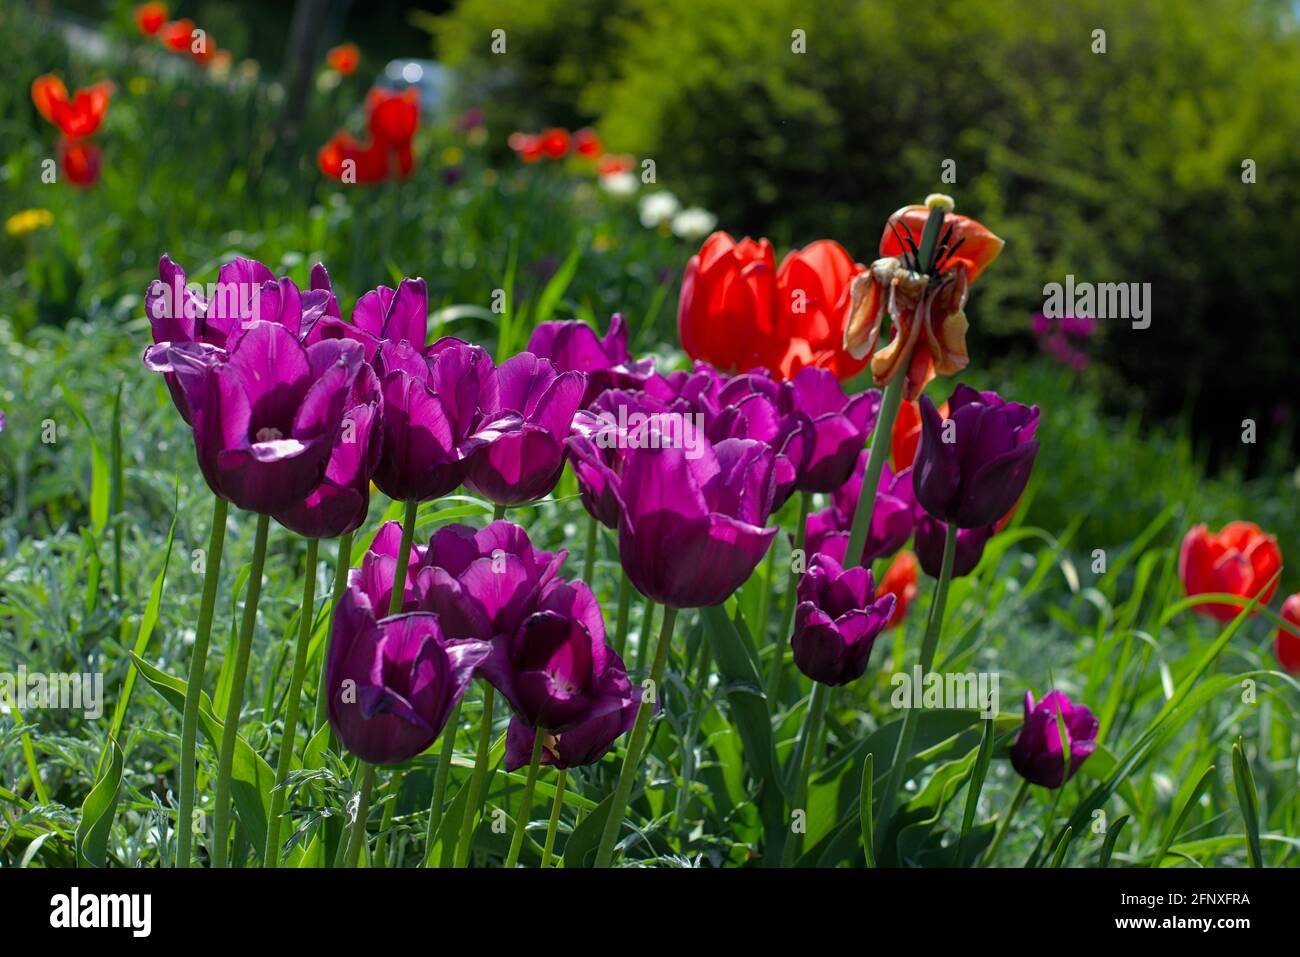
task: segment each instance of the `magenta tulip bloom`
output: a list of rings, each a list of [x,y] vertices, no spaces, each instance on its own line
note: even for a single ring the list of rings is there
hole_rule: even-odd
[[[586,387],[580,404],[585,407],[607,389],[639,389],[654,372],[654,359],[634,360],[629,352],[626,326],[620,313],[612,316],[608,333],[602,338],[584,321],[552,321],[541,323],[533,330],[525,351],[549,360],[562,372],[576,371],[586,374]]]
[[[426,284],[422,278],[404,278],[396,289],[382,285],[362,295],[354,306],[351,322],[343,322],[336,307],[313,326],[310,334],[313,339],[346,338],[362,343],[368,363],[374,363],[383,343],[406,343],[417,352],[423,352],[426,346],[428,309]],[[331,289],[328,273],[321,267],[312,273],[312,288]]]
[[[932,578],[939,579],[942,564],[942,558],[948,526],[939,520],[923,513],[917,524],[914,548],[923,571]],[[957,531],[952,578],[968,576],[979,563],[987,543],[996,532],[996,526],[988,526],[980,528],[961,529]]]
[[[384,611],[388,609],[396,573],[402,535],[402,528],[400,522],[390,521],[383,524],[376,533],[363,558],[361,568],[357,570],[354,586],[365,594],[372,607]],[[404,584],[402,612],[424,610],[424,598],[416,578],[416,572],[424,562],[426,549],[413,543],[409,551],[408,566],[409,571]]]
[[[1024,705],[1024,723],[1010,751],[1011,762],[1016,771],[1029,782],[1051,789],[1058,788],[1072,777],[1095,749],[1099,721],[1086,706],[1073,704],[1063,692],[1053,691],[1036,705],[1031,691],[1026,693]],[[1057,714],[1062,718],[1070,753],[1068,773]]]
[[[721,603],[745,581],[766,552],[777,528],[765,528],[774,494],[774,453],[764,442],[731,438],[715,445],[702,438],[693,452],[675,446],[628,449],[622,461],[621,475],[607,469],[605,474],[620,505],[619,550],[625,572],[639,592],[655,601],[678,608],[700,607]]]
[[[553,491],[563,471],[566,440],[586,387],[584,374],[573,371],[558,373],[553,363],[526,352],[510,358],[494,371],[495,382],[490,392],[496,397],[494,407],[485,413],[493,419],[514,414],[522,419],[522,425],[485,444],[472,455],[465,481],[467,487],[496,504],[515,505],[536,501]]]
[[[800,491],[833,493],[849,479],[879,412],[882,395],[876,390],[869,390],[851,397],[846,396],[834,375],[827,370],[805,365],[783,387],[783,408],[788,412],[800,413],[811,422],[811,448],[807,462],[795,485]]]
[[[277,514],[303,502],[322,482],[363,358],[359,345],[337,340],[305,347],[282,325],[258,321],[246,328],[224,359],[193,343],[169,347],[167,361],[177,374],[193,417],[194,438],[200,467],[212,491],[239,507],[264,514]]]
[[[303,502],[275,515],[276,519],[287,528],[309,538],[333,538],[354,531],[363,524],[368,514],[370,479],[377,465],[382,441],[382,399],[378,379],[368,365],[363,367],[354,382],[347,409],[335,438],[322,482]]]
[[[910,468],[894,474],[888,463],[884,463],[872,517],[862,555],[862,564],[868,564],[875,559],[895,554],[913,534],[919,509],[915,501],[911,483],[912,473]],[[858,467],[852,478],[832,495],[832,506],[809,515],[806,527],[805,548],[808,553],[824,552],[840,562],[845,561],[852,522],[865,472],[866,452],[859,457]]]
[[[545,732],[541,763],[563,769],[595,763],[608,752],[618,738],[632,729],[641,703],[641,689],[629,682],[622,659],[612,650],[607,650],[606,679],[607,695],[617,693],[623,699],[620,707],[580,719],[560,733]],[[506,741],[506,767],[510,772],[530,763],[535,731],[516,713],[508,726]]]
[[[916,497],[925,510],[936,518],[962,528],[979,528],[995,524],[1009,512],[1026,488],[1039,444],[1034,437],[1039,419],[1039,409],[1004,400],[993,392],[980,392],[959,383],[949,401],[949,421],[942,420],[932,401],[924,395],[920,401],[922,436],[913,465]]]
[[[360,588],[350,585],[339,602],[330,641],[326,680],[329,718],[333,732],[348,750],[366,762],[381,765],[399,764],[420,754],[434,742],[489,649],[485,642],[450,642],[444,637],[436,615],[425,613],[404,614],[377,620],[368,598]]]
[[[858,566],[845,571],[835,559],[820,553],[814,556],[797,588],[798,602],[791,644],[796,665],[809,678],[830,686],[846,684],[864,675],[875,639],[886,626],[894,609],[895,595],[888,593],[877,599],[871,573],[866,567]]]
[[[516,413],[505,413],[491,420],[483,414],[480,402],[492,402],[491,360],[483,349],[452,338],[443,338],[422,352],[407,342],[380,342],[374,365],[382,385],[384,404],[383,450],[374,477],[375,484],[390,497],[406,501],[426,501],[450,493],[462,483],[469,468],[471,454],[499,440],[508,431],[518,430],[520,419]]]

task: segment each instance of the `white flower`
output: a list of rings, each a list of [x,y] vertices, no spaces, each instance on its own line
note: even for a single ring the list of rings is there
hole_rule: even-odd
[[[710,212],[700,207],[691,207],[681,211],[673,217],[671,225],[672,232],[681,239],[696,240],[700,239],[711,233],[717,225],[717,217]]]
[[[613,196],[622,197],[630,196],[636,193],[639,184],[636,176],[630,172],[616,172],[600,176],[600,187]]]
[[[675,195],[665,189],[645,195],[639,202],[639,214],[642,225],[649,229],[656,228],[662,224],[669,221],[678,213],[681,208],[680,202]]]

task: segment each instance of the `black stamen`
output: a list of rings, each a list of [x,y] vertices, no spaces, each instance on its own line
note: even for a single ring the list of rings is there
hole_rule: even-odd
[[[942,264],[938,267],[938,271],[942,272],[948,265],[956,251],[964,244],[965,238],[963,237],[949,249]]]

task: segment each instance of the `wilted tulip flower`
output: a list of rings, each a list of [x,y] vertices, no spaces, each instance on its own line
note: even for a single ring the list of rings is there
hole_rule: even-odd
[[[627,330],[622,314],[616,313],[612,316],[608,333],[602,339],[587,323],[579,321],[550,321],[539,324],[532,332],[526,348],[527,352],[552,361],[560,372],[576,371],[586,374],[587,385],[582,401],[584,407],[591,404],[599,394],[609,389],[638,389],[654,372],[654,359],[635,360],[629,352]]]
[[[461,484],[469,467],[471,454],[519,427],[521,418],[515,413],[504,413],[492,420],[484,416],[480,402],[491,406],[491,360],[482,348],[448,337],[421,351],[408,341],[383,341],[373,364],[382,386],[384,401],[383,449],[373,481],[388,496],[405,501],[427,501],[449,493]]]
[[[938,579],[940,575],[947,531],[947,525],[941,521],[923,513],[917,521],[914,547],[922,569],[930,577]],[[987,543],[996,532],[996,525],[978,528],[962,529],[957,531],[952,578],[968,576],[979,563]]]
[[[765,527],[774,493],[774,453],[764,442],[731,438],[715,445],[703,438],[692,452],[675,445],[629,449],[622,459],[622,472],[604,469],[620,507],[619,538],[620,559],[627,576],[640,593],[657,602],[677,608],[701,607],[721,603],[746,581],[766,552],[778,529]]]
[[[404,614],[377,620],[368,598],[359,588],[350,586],[339,602],[330,642],[326,679],[330,725],[340,741],[353,755],[378,766],[397,764],[419,755],[437,739],[452,709],[467,688],[476,667],[486,658],[490,646],[480,641],[450,642],[443,634],[437,615],[425,613]]]
[[[1026,693],[1024,705],[1024,723],[1010,751],[1011,762],[1016,771],[1029,782],[1051,789],[1058,788],[1072,777],[1087,758],[1095,750],[1099,721],[1085,705],[1074,705],[1063,692],[1053,691],[1036,705],[1031,691]],[[1069,747],[1069,767],[1067,772],[1060,725],[1064,725],[1066,742]]]
[[[816,554],[797,586],[798,603],[791,642],[795,664],[810,679],[837,687],[864,675],[875,639],[886,626],[894,610],[895,598],[891,593],[877,599],[871,573],[866,567],[858,566],[845,571],[836,560],[824,554]]]
[[[992,391],[980,392],[960,383],[949,400],[950,417],[943,421],[930,398],[922,397],[920,407],[923,424],[922,440],[913,464],[913,484],[918,502],[932,516],[960,528],[982,528],[997,523],[1013,508],[1027,485],[1039,444],[1034,437],[1039,420],[1039,408],[1006,401]]]
[[[916,400],[936,375],[954,375],[969,364],[965,338],[968,325],[964,310],[970,284],[999,255],[1004,242],[972,218],[951,214],[952,199],[937,194],[927,199],[927,204],[902,207],[888,219],[879,247],[880,258],[853,280],[850,312],[844,334],[844,348],[856,359],[870,358],[875,384],[885,386],[901,373],[906,376],[903,399]],[[933,213],[943,210],[944,220],[926,262],[920,262],[924,233]],[[892,339],[880,349],[876,349],[886,313],[891,317]]]
[[[468,488],[498,505],[516,505],[538,500],[553,490],[563,471],[565,456],[564,444],[586,388],[585,374],[573,371],[558,373],[553,363],[525,351],[506,361],[492,373],[495,381],[490,391],[495,398],[494,407],[484,412],[493,419],[513,413],[522,418],[522,425],[485,444],[472,455],[465,483]]]
[[[337,537],[355,531],[366,520],[369,503],[370,479],[378,463],[382,439],[382,398],[378,379],[369,366],[363,366],[354,383],[348,405],[335,438],[322,482],[304,501],[274,516],[282,525],[306,537],[320,539]]]
[[[178,378],[193,418],[194,437],[200,468],[213,491],[242,509],[273,515],[303,502],[321,483],[357,377],[364,363],[360,345],[339,339],[304,347],[293,334],[279,324],[257,321],[248,326],[226,357],[218,358],[195,342],[170,347],[165,360]]]
[[[840,488],[851,476],[866,439],[873,428],[882,399],[879,392],[871,390],[850,397],[846,396],[835,377],[824,369],[804,367],[784,387],[782,409],[805,416],[811,422],[810,450],[806,466],[795,483],[798,490],[810,492],[832,492]]]
[[[1268,603],[1277,588],[1277,582],[1268,583],[1281,568],[1282,557],[1275,537],[1264,533],[1257,524],[1244,521],[1227,523],[1219,533],[1211,533],[1205,524],[1195,526],[1184,536],[1179,557],[1179,571],[1187,596],[1220,592],[1249,599],[1259,595],[1260,604]],[[1216,603],[1194,605],[1194,610],[1223,622],[1231,621],[1241,610],[1240,606]]]
[[[893,628],[901,623],[918,592],[918,568],[915,556],[909,551],[900,551],[892,560],[880,582],[877,591],[877,599],[891,593],[897,599],[893,612],[886,624],[886,628]]]
[[[1285,627],[1280,626],[1277,632],[1275,643],[1275,654],[1279,663],[1289,674],[1300,674],[1300,635]],[[1300,594],[1293,594],[1284,601],[1281,610],[1281,617],[1295,629],[1300,632]]]

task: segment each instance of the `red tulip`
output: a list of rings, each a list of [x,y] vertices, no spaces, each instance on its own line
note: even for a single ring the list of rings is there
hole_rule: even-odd
[[[1227,523],[1219,534],[1210,533],[1204,523],[1193,528],[1184,537],[1179,558],[1179,572],[1188,596],[1210,593],[1223,593],[1249,598],[1259,595],[1260,603],[1267,603],[1276,589],[1277,582],[1268,583],[1282,567],[1282,557],[1275,538],[1262,532],[1256,524],[1244,521]],[[1241,609],[1235,605],[1211,603],[1194,606],[1195,610],[1223,622],[1231,621]]]
[[[159,33],[160,40],[166,48],[175,53],[189,53],[196,24],[192,20],[185,18],[164,25]]]
[[[508,141],[510,148],[516,152],[520,159],[527,163],[534,163],[541,159],[543,155],[540,136],[519,132],[510,134]]]
[[[603,176],[632,171],[635,165],[635,158],[627,154],[606,154],[599,159],[597,170],[599,175]]]
[[[137,6],[134,11],[134,18],[138,28],[142,34],[152,36],[158,34],[165,23],[168,13],[166,5],[159,2],[149,2]]]
[[[544,131],[540,136],[540,147],[544,155],[552,159],[561,159],[568,153],[570,142],[570,134],[564,128],[551,128]]]
[[[367,97],[368,126],[374,138],[396,150],[409,145],[418,126],[419,114],[419,101],[417,88],[409,87],[400,93],[392,92],[376,88],[371,90]]]
[[[594,129],[585,128],[576,132],[573,137],[574,152],[585,158],[592,159],[598,159],[605,152],[599,136]]]
[[[112,91],[112,83],[104,82],[79,90],[70,98],[64,82],[57,75],[47,74],[39,77],[32,83],[31,94],[34,105],[43,117],[57,127],[65,136],[75,139],[93,135],[98,129],[106,114]]]
[[[1276,637],[1275,652],[1278,661],[1289,674],[1300,674],[1300,636],[1284,627],[1279,627]],[[1300,631],[1300,592],[1288,597],[1282,605],[1281,614],[1282,618]]]
[[[349,42],[332,47],[326,54],[327,65],[336,72],[344,76],[350,76],[355,72],[359,64],[360,56],[359,48],[354,44]]]
[[[882,578],[876,593],[877,598],[882,597],[887,593],[895,595],[896,600],[893,611],[885,627],[891,628],[901,623],[911,603],[916,597],[918,590],[918,565],[914,555],[907,551],[900,551],[892,560],[885,574]]]
[[[340,131],[318,152],[318,166],[325,175],[345,182],[345,174],[351,169],[357,183],[374,183],[386,180],[389,170],[389,152],[379,143],[361,143],[346,132]],[[405,153],[409,169],[410,154],[408,146]],[[349,161],[353,163],[351,167],[344,166]]]
[[[99,146],[80,140],[61,140],[59,144],[59,155],[60,165],[66,178],[73,184],[85,188],[93,187],[98,181],[101,163],[101,152]]]

